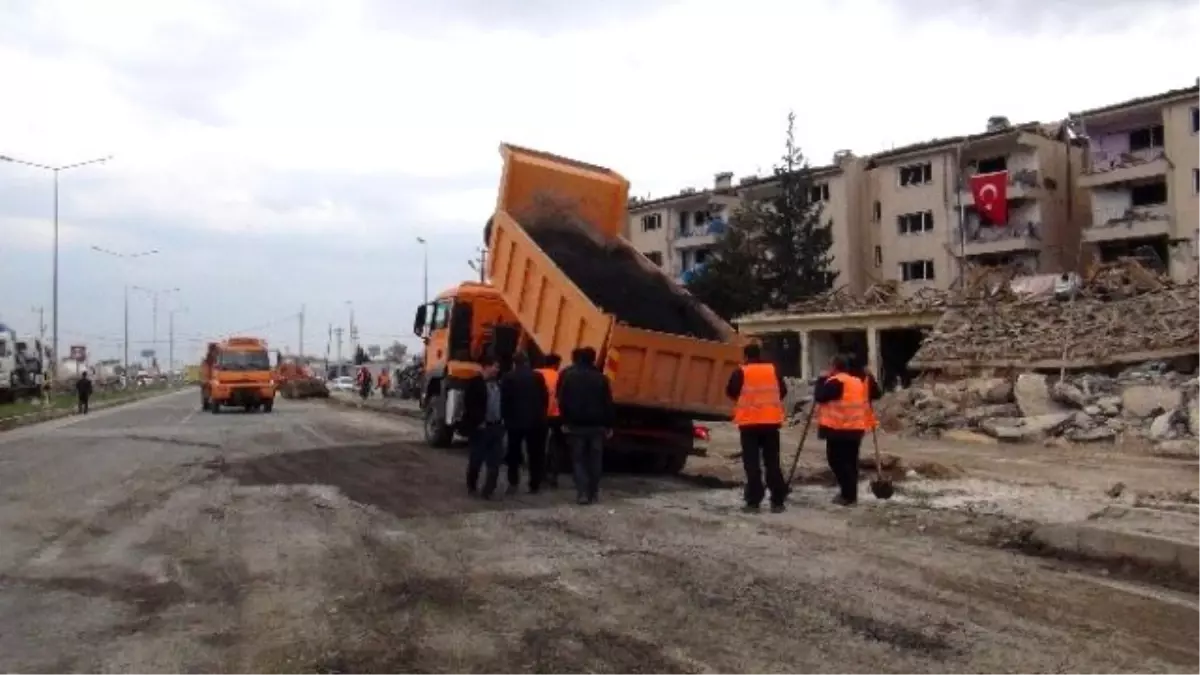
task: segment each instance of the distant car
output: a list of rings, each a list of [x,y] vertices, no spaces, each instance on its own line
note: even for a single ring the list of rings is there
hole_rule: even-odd
[[[343,391],[352,392],[356,390],[355,381],[354,377],[342,376],[332,380],[327,384],[332,391]]]

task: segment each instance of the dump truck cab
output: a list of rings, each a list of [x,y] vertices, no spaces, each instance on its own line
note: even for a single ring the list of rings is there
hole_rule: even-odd
[[[239,406],[248,412],[260,409],[268,413],[272,411],[276,390],[267,344],[264,340],[251,337],[232,337],[224,341],[209,343],[201,369],[201,387],[202,409],[218,414],[224,406]]]
[[[466,435],[472,430],[462,426],[462,399],[466,384],[481,373],[480,361],[486,355],[498,361],[502,370],[507,370],[515,353],[525,340],[516,316],[509,310],[502,296],[491,285],[475,282],[464,282],[441,293],[431,302],[418,307],[414,320],[414,332],[425,343],[420,401],[424,413],[426,441],[436,447],[448,447],[456,433]]]

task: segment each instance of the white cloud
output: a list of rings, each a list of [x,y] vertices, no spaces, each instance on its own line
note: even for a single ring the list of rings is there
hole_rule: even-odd
[[[933,0],[784,0],[559,3],[458,0],[441,3],[311,0],[242,3],[230,0],[8,2],[0,12],[0,153],[56,165],[114,153],[112,163],[63,174],[64,246],[87,247],[98,237],[132,248],[181,248],[155,274],[185,278],[208,258],[217,242],[236,242],[239,255],[273,260],[286,247],[292,266],[346,271],[292,281],[258,302],[295,304],[330,294],[358,299],[373,335],[403,333],[419,293],[408,273],[421,255],[407,241],[417,231],[457,242],[446,260],[465,261],[494,202],[502,140],[612,166],[632,180],[635,194],[660,194],[709,183],[716,171],[767,171],[780,153],[785,113],[797,110],[799,143],[817,164],[842,147],[862,152],[980,129],[988,116],[1002,114],[1016,120],[1060,118],[1068,112],[1189,84],[1195,80],[1192,38],[1200,27],[1200,7],[1184,1],[952,3]],[[47,244],[49,175],[0,162],[0,232],[38,232],[3,243],[0,254]],[[330,248],[360,246],[390,250],[406,281],[364,288],[363,261],[330,259]],[[189,321],[202,323],[272,312],[195,300]],[[103,264],[84,255],[74,265]]]

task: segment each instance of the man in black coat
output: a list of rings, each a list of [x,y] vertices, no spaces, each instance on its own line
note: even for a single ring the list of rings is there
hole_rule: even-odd
[[[611,437],[615,419],[615,409],[610,384],[607,377],[595,366],[596,352],[589,346],[572,351],[572,365],[562,371],[557,384],[557,393],[563,430],[572,453],[577,500],[581,504],[592,504],[598,499],[598,488],[602,472],[604,441]]]
[[[545,471],[545,461],[548,405],[549,395],[544,379],[531,368],[526,355],[518,351],[513,357],[513,368],[501,378],[501,406],[504,423],[507,433],[507,448],[506,459],[508,484],[507,488],[508,494],[516,493],[520,480],[520,468],[524,454],[528,461],[530,493],[538,493]]]
[[[471,430],[469,439],[470,447],[467,474],[467,492],[472,495],[477,493],[480,469],[486,466],[486,478],[480,495],[487,500],[492,496],[497,486],[500,465],[503,453],[504,435],[500,388],[498,380],[498,366],[489,356],[481,360],[481,377],[474,378],[467,382],[463,398],[464,409],[462,423]]]
[[[79,414],[87,414],[89,410],[89,401],[93,391],[93,383],[85,370],[76,384],[78,408]]]

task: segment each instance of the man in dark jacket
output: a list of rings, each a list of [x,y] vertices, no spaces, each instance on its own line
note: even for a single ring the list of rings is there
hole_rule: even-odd
[[[572,365],[561,372],[556,391],[564,433],[572,454],[577,500],[579,504],[592,504],[598,499],[598,488],[602,472],[604,441],[611,436],[616,417],[610,384],[607,378],[595,365],[596,351],[589,346],[572,351]]]
[[[818,380],[814,393],[819,436],[826,441],[828,463],[839,485],[839,493],[834,500],[837,505],[850,506],[856,503],[859,478],[858,465],[863,435],[874,428],[874,415],[870,403],[882,397],[882,392],[874,377],[867,372],[857,357],[849,355],[838,355],[832,360],[830,372]],[[844,408],[835,413],[834,407]]]
[[[89,410],[89,401],[93,391],[93,382],[85,370],[76,384],[78,407],[78,412],[82,414],[87,414]]]
[[[470,495],[476,494],[480,469],[486,465],[486,476],[481,496],[486,499],[490,498],[496,489],[503,452],[504,436],[500,387],[498,380],[498,367],[495,361],[488,356],[481,360],[481,377],[472,379],[467,383],[463,399],[464,408],[462,423],[472,430],[469,438],[470,448],[467,472],[467,488]]]
[[[746,477],[744,492],[746,512],[757,512],[766,491],[763,478],[765,467],[766,485],[769,491],[772,512],[783,512],[788,490],[780,462],[780,432],[785,416],[783,403],[788,391],[785,382],[774,365],[763,360],[760,347],[754,343],[744,347],[745,364],[731,374],[726,387],[726,396],[735,402],[734,421],[739,431],[743,466]]]
[[[507,462],[508,494],[514,494],[518,488],[523,455],[527,458],[529,470],[529,491],[534,494],[539,491],[544,474],[549,393],[544,379],[530,367],[527,356],[519,351],[513,358],[513,368],[500,379],[502,416],[507,433]]]

